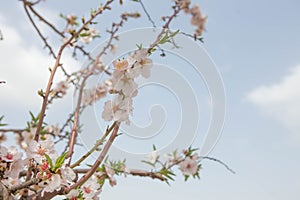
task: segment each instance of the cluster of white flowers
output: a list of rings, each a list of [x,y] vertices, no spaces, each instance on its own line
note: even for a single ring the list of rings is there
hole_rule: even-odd
[[[153,163],[151,164],[155,164],[159,157],[159,155],[157,151],[155,150],[153,151],[149,154],[148,154],[147,158],[148,162]]]
[[[0,176],[4,177],[3,181],[2,181],[5,185],[9,186],[14,185],[19,183],[19,173],[23,170],[25,163],[26,165],[26,160],[22,160],[22,153],[18,151],[16,147],[12,146],[11,146],[7,148],[3,146],[0,146]]]
[[[54,143],[49,137],[47,140],[43,140],[39,142],[34,141],[36,140],[31,140],[29,143],[29,145],[26,152],[27,156],[27,158],[33,158],[38,164],[42,164],[46,159],[45,155],[47,154],[52,160],[55,160],[57,156],[54,147]]]
[[[26,150],[28,147],[30,142],[34,137],[36,132],[36,128],[31,128],[28,130],[26,130],[21,133],[21,135],[17,137],[17,142],[20,146],[21,148]]]
[[[180,8],[181,9],[183,9],[187,14],[189,11],[189,7],[191,3],[190,0],[177,0],[176,2]]]
[[[60,81],[52,91],[53,94],[58,96],[61,97],[65,95],[67,91],[67,90],[69,87],[69,85],[67,81]]]
[[[56,173],[51,170],[49,163],[45,160],[37,166],[38,172],[36,176],[42,181],[38,183],[38,188],[36,189],[40,189],[42,193],[41,193],[43,197],[45,192],[51,192],[60,190],[62,186],[69,186],[74,183],[76,176],[75,172],[69,167],[66,166],[67,160],[64,163],[59,169]]]
[[[95,88],[89,89],[85,91],[83,98],[83,101],[84,105],[92,105],[93,103],[106,96],[107,92],[107,88],[106,87],[102,85],[99,85]]]
[[[167,154],[165,155],[166,161],[164,167],[164,168],[168,168],[170,169],[170,171],[173,166],[177,165],[184,176],[193,176],[197,175],[200,169],[200,165],[199,164],[200,158],[197,153],[190,154],[186,150],[181,153],[183,154],[178,154],[177,151],[174,151],[173,154]],[[147,162],[151,164],[151,165],[155,165],[157,163],[163,163],[159,158],[159,154],[157,150],[153,150],[152,152],[148,154],[147,158]]]
[[[196,32],[195,30],[195,34],[199,36],[199,35],[203,35],[202,34],[205,29],[205,25],[207,17],[202,14],[198,5],[193,6],[190,10],[190,12],[192,16],[191,20],[191,24],[197,27]]]
[[[147,79],[150,75],[150,70],[152,66],[152,60],[147,57],[148,53],[148,49],[143,48],[133,52],[127,59],[121,59],[113,61],[114,70],[111,81],[112,83],[110,92],[116,94],[112,100],[105,102],[103,111],[102,116],[105,121],[117,121],[121,122],[124,121],[129,123],[129,116],[133,109],[132,106],[132,98],[137,95],[137,90],[138,86],[136,82],[135,83],[135,78],[142,76]]]
[[[202,14],[198,5],[193,5],[191,8],[191,1],[189,0],[175,0],[176,5],[187,14],[191,14],[192,16],[191,20],[191,24],[197,27],[194,34],[194,37],[201,36],[203,32],[205,29],[205,25],[207,18],[207,17]],[[167,19],[165,18],[163,17],[163,19]]]
[[[183,174],[183,175],[188,176],[192,175],[192,176],[196,174],[198,172],[199,168],[198,162],[199,158],[198,154],[195,154],[185,158],[181,163],[180,161],[179,168]]]
[[[82,43],[87,44],[91,42],[94,38],[99,36],[99,35],[98,31],[94,28],[86,27],[84,27],[84,30],[80,32],[78,36],[74,37],[70,44],[70,46],[72,46],[76,45],[76,42],[78,39],[79,38]],[[61,16],[66,19],[67,25],[64,31],[65,32],[70,34],[73,35],[76,33],[76,29],[79,24],[77,20],[79,18],[75,15],[69,15],[65,16]],[[63,39],[64,44],[69,38],[65,37]]]
[[[99,183],[98,172],[97,172],[88,179],[80,188],[76,189],[72,189],[66,196],[67,199],[72,200],[80,199],[93,200],[99,199],[99,197],[98,197],[101,192],[101,188]]]
[[[50,125],[46,126],[44,130],[45,130],[47,134],[54,134],[52,135],[56,136],[60,135],[60,129],[58,125],[59,124],[55,125]]]
[[[81,32],[79,36],[79,37],[81,41],[82,42],[86,44],[90,43],[95,37],[99,36],[99,34],[97,30],[93,28],[88,28],[88,29]]]

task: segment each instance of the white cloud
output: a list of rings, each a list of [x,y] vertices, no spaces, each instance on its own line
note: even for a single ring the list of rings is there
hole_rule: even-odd
[[[255,89],[248,94],[247,97],[248,100],[259,107],[262,111],[271,117],[280,122],[293,133],[300,135],[300,73],[300,65],[290,70],[289,74],[285,75],[279,82],[269,86],[262,86]]]
[[[0,27],[5,39],[0,42],[0,80],[5,80],[7,83],[0,86],[1,103],[2,106],[7,105],[12,105],[25,106],[29,109],[40,108],[41,104],[41,97],[37,96],[37,91],[45,88],[50,74],[47,68],[52,67],[54,60],[48,54],[48,50],[42,48],[43,46],[42,40],[39,45],[35,46],[26,40],[25,34],[13,25],[4,24],[5,20],[2,15],[0,18]],[[65,56],[63,62],[68,69],[71,65],[73,69],[78,67],[78,63],[69,57]],[[63,76],[58,73],[56,79],[57,80]],[[30,31],[31,34],[37,34],[31,30],[24,30],[26,31]],[[35,39],[40,40],[37,35],[36,35]],[[25,44],[31,44],[29,46]]]

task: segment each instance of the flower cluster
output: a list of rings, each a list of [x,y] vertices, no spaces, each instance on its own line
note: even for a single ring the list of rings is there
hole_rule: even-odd
[[[205,25],[207,18],[207,17],[202,14],[198,5],[193,6],[190,10],[190,12],[192,16],[191,20],[191,24],[197,27],[195,31],[195,35],[199,36],[202,35],[202,34],[205,29]]]
[[[202,14],[198,5],[193,5],[191,8],[191,1],[189,0],[175,0],[175,2],[179,9],[183,10],[186,14],[191,14],[192,18],[191,19],[191,24],[197,27],[194,33],[194,37],[201,36],[203,32],[205,29],[205,25],[207,18],[207,17]],[[165,19],[164,17],[163,19]]]
[[[60,81],[52,91],[53,96],[56,96],[61,98],[62,97],[65,95],[66,95],[67,90],[69,87],[69,85],[67,81]]]
[[[69,161],[67,160],[66,159],[64,163],[60,163],[63,162],[58,160],[62,157],[58,157],[55,162],[51,159],[47,159],[42,161],[43,162],[37,165],[37,169],[39,170],[36,176],[38,178],[41,180],[38,184],[39,189],[43,191],[41,191],[42,196],[43,196],[45,192],[51,192],[60,190],[62,186],[69,186],[74,183],[76,176],[75,172],[69,167],[65,164]],[[53,166],[53,161],[55,164],[55,166]]]
[[[79,33],[79,38],[82,43],[87,44],[91,42],[94,38],[99,37],[98,31],[94,28],[86,27],[84,27],[84,30]],[[79,26],[78,17],[75,15],[69,15],[65,16],[61,14],[61,17],[65,19],[67,23],[64,32],[74,35],[76,32],[76,27]],[[72,41],[70,45],[72,46],[75,45],[76,42],[78,38],[77,35]],[[64,37],[64,41],[66,41],[69,39],[65,38]],[[84,20],[83,18],[82,20]]]
[[[19,173],[23,168],[25,162],[26,161],[22,160],[22,153],[20,152],[18,152],[17,148],[13,146],[11,146],[7,148],[3,146],[0,146],[0,177],[4,177],[8,178],[4,180],[6,180],[9,178],[14,179],[18,179]]]
[[[162,168],[161,170],[157,172],[164,176],[165,176],[166,179],[170,179],[173,180],[171,176],[172,176],[176,175],[173,173],[172,167],[177,166],[184,176],[186,181],[190,176],[195,177],[199,178],[199,171],[201,168],[200,161],[200,157],[196,152],[195,154],[195,149],[190,148],[186,150],[182,151],[181,155],[180,153],[179,155],[177,151],[175,151],[171,154],[166,154],[165,157],[165,161],[161,160],[160,161],[160,156],[155,147],[154,150],[147,156],[147,160],[145,161],[144,162],[154,167],[157,165],[155,164],[160,164]]]
[[[49,125],[44,128],[44,129],[47,134],[51,134],[55,136],[57,136],[61,134],[60,132],[60,128],[59,128],[58,124],[54,125]]]
[[[92,105],[93,103],[106,96],[107,92],[107,88],[106,87],[102,85],[99,85],[95,88],[89,89],[85,91],[83,98],[83,101],[84,105]]]
[[[98,31],[96,29],[92,28],[87,28],[87,29],[81,32],[79,36],[79,37],[81,41],[82,42],[86,44],[90,43],[94,38],[99,36]]]
[[[150,76],[150,70],[152,66],[152,60],[147,57],[148,53],[148,49],[142,48],[135,51],[126,59],[121,59],[113,61],[114,70],[111,81],[112,83],[110,91],[111,93],[116,94],[112,100],[105,102],[103,111],[102,116],[105,121],[118,121],[120,122],[125,121],[129,123],[129,116],[133,109],[132,106],[132,98],[137,95],[137,90],[138,86],[134,79],[140,76],[147,78]]]
[[[99,183],[100,179],[98,178],[100,177],[98,172],[93,175],[80,187],[76,189],[72,189],[66,196],[67,199],[71,200],[84,199],[88,200],[99,199],[99,197],[98,197],[101,192],[101,186]]]
[[[189,11],[189,7],[191,3],[190,0],[177,0],[176,2],[180,9],[183,9],[185,13],[188,13]]]

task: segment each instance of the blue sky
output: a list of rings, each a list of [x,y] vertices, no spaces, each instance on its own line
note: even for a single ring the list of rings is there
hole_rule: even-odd
[[[300,198],[300,159],[299,155],[300,147],[300,126],[298,120],[300,116],[300,39],[300,24],[299,1],[293,0],[285,1],[281,0],[245,1],[232,0],[226,1],[202,1],[196,1],[208,17],[207,30],[204,35],[205,39],[203,46],[208,52],[216,64],[221,73],[225,85],[227,100],[227,110],[225,126],[220,140],[210,155],[222,160],[232,167],[237,173],[234,175],[225,170],[221,165],[208,161],[204,161],[200,180],[191,180],[184,183],[179,175],[177,181],[173,183],[171,187],[157,181],[135,178],[119,178],[117,187],[111,188],[106,186],[102,199],[142,199],[146,200],[167,198],[177,200],[185,198],[190,200],[203,199],[215,200],[224,199],[237,200],[241,199],[246,200],[254,199],[261,200],[270,199],[274,200],[285,199],[295,200]],[[0,41],[0,78],[7,81],[6,85],[0,87],[1,101],[1,114],[6,115],[6,121],[21,128],[28,116],[28,110],[38,111],[40,104],[36,91],[44,87],[48,76],[47,68],[53,61],[47,57],[47,52],[42,49],[42,44],[31,27],[22,10],[21,3],[17,1],[7,1],[0,9],[0,28],[4,36],[4,41]],[[46,11],[47,16],[55,21],[59,19],[55,13],[87,13],[89,9],[98,4],[93,1],[67,1],[58,3],[48,0],[43,5],[41,9]],[[159,22],[159,16],[171,12],[167,4],[171,1],[144,0],[145,4],[155,19]],[[147,27],[151,25],[146,19],[128,23],[124,30],[135,28]],[[172,29],[182,28],[190,30],[186,18],[176,21]],[[69,111],[73,106],[58,102],[56,112]],[[132,3],[126,3],[125,7],[134,11],[140,7]],[[78,67],[77,63],[66,57],[66,62],[73,66]],[[115,14],[111,13],[104,16],[105,19],[116,19]],[[72,2],[73,6],[65,6]]]

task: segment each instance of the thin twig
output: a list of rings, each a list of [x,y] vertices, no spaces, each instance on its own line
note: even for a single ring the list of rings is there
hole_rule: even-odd
[[[4,133],[9,132],[20,134],[24,131],[26,130],[24,129],[0,129],[0,132]]]
[[[29,8],[32,12],[33,13],[42,21],[46,24],[54,31],[61,36],[64,37],[64,32],[59,31],[53,24],[48,21],[42,16],[33,8],[32,4],[27,3],[27,4]]]
[[[52,55],[55,60],[56,58],[56,56],[52,48],[47,41],[47,38],[43,36],[43,35],[40,30],[35,23],[29,12],[28,7],[27,9],[28,4],[26,0],[22,1],[24,2],[23,6],[24,6],[25,11],[31,23],[37,32],[40,37],[43,41],[45,45],[45,47],[49,49],[50,53],[50,55]]]
[[[164,33],[165,35],[166,30],[169,29],[169,26],[172,21],[178,14],[181,10],[180,8],[176,7],[175,6],[173,14],[171,16],[167,17],[168,19],[168,21],[164,24],[163,29],[158,35],[156,41],[152,43],[152,46],[151,44],[148,50],[148,52],[152,52],[150,51],[156,46],[157,46],[160,40],[163,35]]]
[[[201,157],[199,158],[210,160],[218,163],[222,165],[229,171],[234,174],[237,173],[226,164],[222,161],[218,159],[211,157],[203,156],[205,157]]]
[[[143,10],[147,16],[148,20],[151,22],[153,27],[156,28],[157,27],[154,21],[151,17],[151,15],[150,15],[142,1],[143,0],[139,0],[139,2]]]
[[[37,142],[38,140],[41,129],[45,115],[46,107],[47,107],[48,99],[53,81],[57,69],[60,65],[60,61],[62,54],[64,50],[70,42],[82,32],[88,24],[90,24],[94,19],[96,17],[100,14],[105,10],[108,9],[109,4],[110,4],[115,0],[110,0],[106,2],[104,6],[100,7],[96,13],[90,17],[90,19],[86,21],[78,31],[67,40],[69,41],[66,42],[61,46],[57,55],[56,61],[52,70],[51,69],[51,74],[49,78],[47,86],[44,97],[43,98],[42,108],[41,109],[39,121],[37,126],[36,133],[34,138]]]
[[[118,134],[118,132],[120,124],[121,123],[117,122],[110,137],[104,147],[102,151],[97,159],[93,165],[89,170],[79,181],[74,184],[69,188],[67,188],[65,192],[68,192],[73,189],[77,187],[82,185],[83,184],[95,173],[97,169],[104,159],[108,152],[111,146]]]
[[[12,186],[9,188],[9,192],[12,193],[13,193],[18,190],[29,187],[30,186],[36,184],[41,180],[37,178],[33,178],[28,181]]]
[[[116,125],[116,122],[114,122],[112,126],[106,130],[105,134],[103,135],[101,139],[97,141],[93,148],[92,148],[77,161],[70,166],[72,168],[73,168],[80,165],[82,162],[83,161],[95,151],[99,148],[99,146],[103,144],[103,143],[106,138],[110,133]]]

